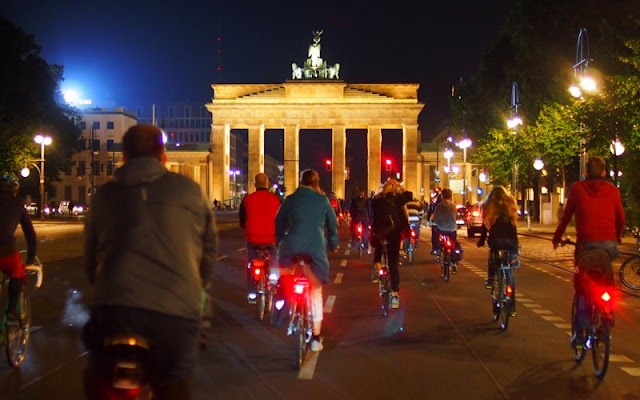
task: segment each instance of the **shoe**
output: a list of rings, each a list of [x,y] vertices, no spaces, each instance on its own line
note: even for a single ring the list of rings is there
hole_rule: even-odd
[[[251,304],[256,304],[257,293],[249,293],[247,296],[248,303]]]
[[[513,317],[517,317],[517,313],[514,309],[512,312],[511,310],[510,316]]]
[[[399,296],[397,295],[392,295],[391,300],[391,308],[396,309],[400,308],[399,307]]]
[[[453,271],[450,271],[454,274],[458,273],[457,272],[457,264],[452,264],[451,269]]]
[[[493,280],[491,279],[487,279],[484,284],[485,284],[485,289],[492,289],[493,287]]]
[[[350,249],[352,246],[353,245],[349,242],[347,245],[347,249],[348,247]]]
[[[400,250],[399,252],[399,256],[403,257],[401,258],[406,258],[407,256],[407,252],[403,250]]]
[[[371,245],[368,245],[367,248],[367,254],[370,255],[372,251],[372,249]]]
[[[432,255],[436,255],[439,253],[435,250],[433,250],[429,253]]]
[[[577,330],[572,337],[571,340],[571,346],[574,350],[579,348],[583,348],[585,344],[586,338],[583,330],[579,332]]]
[[[319,340],[312,340],[311,345],[311,351],[318,352],[323,350],[323,345],[321,341]]]
[[[435,258],[435,261],[438,262],[442,259],[440,257],[438,254]]]

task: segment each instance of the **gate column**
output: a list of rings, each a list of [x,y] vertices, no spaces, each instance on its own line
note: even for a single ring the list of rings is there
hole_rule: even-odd
[[[332,130],[332,191],[335,192],[336,197],[340,199],[345,199],[345,172],[346,166],[345,157],[346,135],[346,131],[344,126],[335,126]]]
[[[403,124],[402,128],[403,136],[403,175],[402,173],[405,188],[413,193],[415,198],[419,198],[418,173],[418,160],[417,147],[418,145],[417,124],[410,124],[412,125]]]
[[[299,125],[292,125],[284,127],[284,176],[286,191],[285,195],[290,195],[297,189],[299,182],[299,133],[300,129]]]
[[[211,195],[213,199],[217,199],[222,202],[222,201],[231,197],[229,187],[229,173],[228,175],[230,160],[230,124],[226,123],[222,124],[212,124],[212,151],[213,155],[212,160],[212,181],[213,183]]]
[[[258,126],[253,126],[248,128],[248,164],[247,187],[248,193],[252,193],[256,190],[253,184],[255,176],[259,173],[264,172],[264,137],[265,127],[263,123]]]
[[[371,191],[376,192],[379,190],[381,182],[381,147],[382,141],[381,126],[368,126],[367,138],[368,154],[367,160],[368,178],[368,190],[367,197]]]

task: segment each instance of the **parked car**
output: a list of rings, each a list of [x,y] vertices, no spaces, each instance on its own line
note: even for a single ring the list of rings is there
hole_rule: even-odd
[[[467,208],[462,205],[458,205],[456,208],[456,220],[457,228],[460,228],[465,225],[465,221],[467,210]]]
[[[71,211],[69,207],[71,202],[67,200],[62,200],[59,204],[57,212],[61,216],[67,215],[71,215]]]
[[[63,216],[67,215],[70,216],[77,216],[86,214],[88,208],[84,205],[70,201],[64,200],[60,202],[58,209],[58,215]]]
[[[466,219],[467,235],[469,238],[473,238],[476,233],[480,234],[482,230],[483,220],[483,216],[482,209],[479,203],[469,208]]]
[[[38,213],[38,208],[37,203],[33,202],[29,204],[25,204],[25,207],[29,215],[36,216]]]

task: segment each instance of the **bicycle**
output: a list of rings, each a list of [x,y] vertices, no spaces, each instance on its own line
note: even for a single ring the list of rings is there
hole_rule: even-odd
[[[614,286],[613,281],[613,274],[611,268],[611,259],[608,253],[602,249],[589,249],[578,256],[575,266],[574,285],[576,289],[572,302],[572,338],[582,338],[575,326],[576,315],[581,304],[586,312],[587,322],[587,327],[584,333],[584,341],[580,342],[572,341],[576,364],[581,364],[585,357],[587,351],[591,349],[595,374],[598,379],[603,379],[608,369],[611,344],[611,329],[614,325],[614,313],[612,295]],[[565,239],[562,243],[576,245],[571,240]]]
[[[415,229],[419,229],[419,226],[416,227],[413,223],[410,227],[410,237],[405,240],[403,244],[404,250],[407,256],[407,260],[409,263],[413,263],[415,249],[417,246],[416,242],[417,238]]]
[[[29,341],[31,328],[31,307],[29,297],[29,287],[26,283],[22,288],[18,302],[17,309],[20,317],[18,321],[8,321],[5,312],[0,319],[0,327],[2,331],[0,336],[4,341],[6,354],[9,365],[15,368],[19,368],[25,359]],[[34,265],[25,265],[25,272],[27,275],[27,282],[31,282],[35,275],[35,282],[34,287],[39,289],[43,280],[43,265],[36,256]],[[9,276],[3,272],[0,290],[8,288]],[[20,251],[24,258],[26,251]]]
[[[256,247],[256,257],[251,261],[250,268],[250,274],[252,278],[253,291],[256,295],[256,316],[258,320],[263,321],[266,312],[272,312],[273,300],[275,293],[275,285],[271,284],[269,277],[270,247]]]
[[[381,304],[381,308],[384,318],[388,317],[391,302],[392,292],[389,272],[388,257],[388,252],[387,248],[388,242],[387,240],[381,240],[380,244],[382,247],[381,266],[378,271],[374,271],[378,276],[379,282],[378,283],[379,295],[382,301]]]
[[[293,276],[290,283],[291,286],[286,289],[288,293],[287,300],[289,304],[287,330],[287,336],[294,336],[296,360],[296,368],[300,370],[310,346],[313,334],[313,324],[311,298],[310,292],[311,288],[311,282],[299,271],[303,271],[306,265],[311,265],[311,257],[304,255],[297,255],[293,257],[293,266],[298,270]],[[276,307],[280,306],[276,303]]]
[[[438,238],[440,245],[440,252],[439,259],[441,266],[441,276],[445,282],[449,282],[452,269],[457,270],[457,266],[454,260],[453,254],[454,252],[455,243],[449,236],[440,234]]]
[[[640,230],[638,227],[634,227],[632,231],[633,235],[637,238],[638,255],[634,255],[625,260],[621,266],[619,272],[620,281],[629,288],[635,290],[640,290]]]
[[[491,295],[493,314],[493,321],[500,321],[500,327],[502,331],[508,330],[509,319],[515,308],[515,278],[513,275],[513,269],[520,265],[516,254],[506,250],[490,251],[490,262],[496,265]]]

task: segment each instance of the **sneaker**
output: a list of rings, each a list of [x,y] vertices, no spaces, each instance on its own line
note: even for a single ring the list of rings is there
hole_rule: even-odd
[[[485,289],[492,289],[493,287],[493,279],[487,279],[484,284],[485,284]]]
[[[585,344],[586,339],[585,335],[583,331],[579,332],[574,332],[574,333],[571,339],[571,347],[574,349],[583,348]]]
[[[399,256],[403,258],[406,258],[407,256],[407,252],[404,250],[400,250],[399,252]]]
[[[347,248],[349,248],[349,250],[352,246],[353,245],[349,242],[348,244],[347,242]]]
[[[436,255],[435,260],[437,262],[439,262],[441,259],[439,255]]]
[[[368,245],[367,248],[367,254],[370,255],[372,251],[372,249],[371,245]]]
[[[517,312],[514,310],[512,310],[510,314],[511,317],[517,317]]]
[[[323,345],[321,341],[319,340],[312,340],[311,345],[311,351],[316,352],[322,351],[323,349]]]
[[[257,293],[249,293],[247,296],[248,303],[251,304],[256,304]]]
[[[396,293],[396,295],[392,295],[391,300],[391,308],[396,309],[400,308],[399,307],[399,297]]]
[[[429,254],[433,255],[437,255],[439,253],[435,250],[431,250],[431,253]]]

